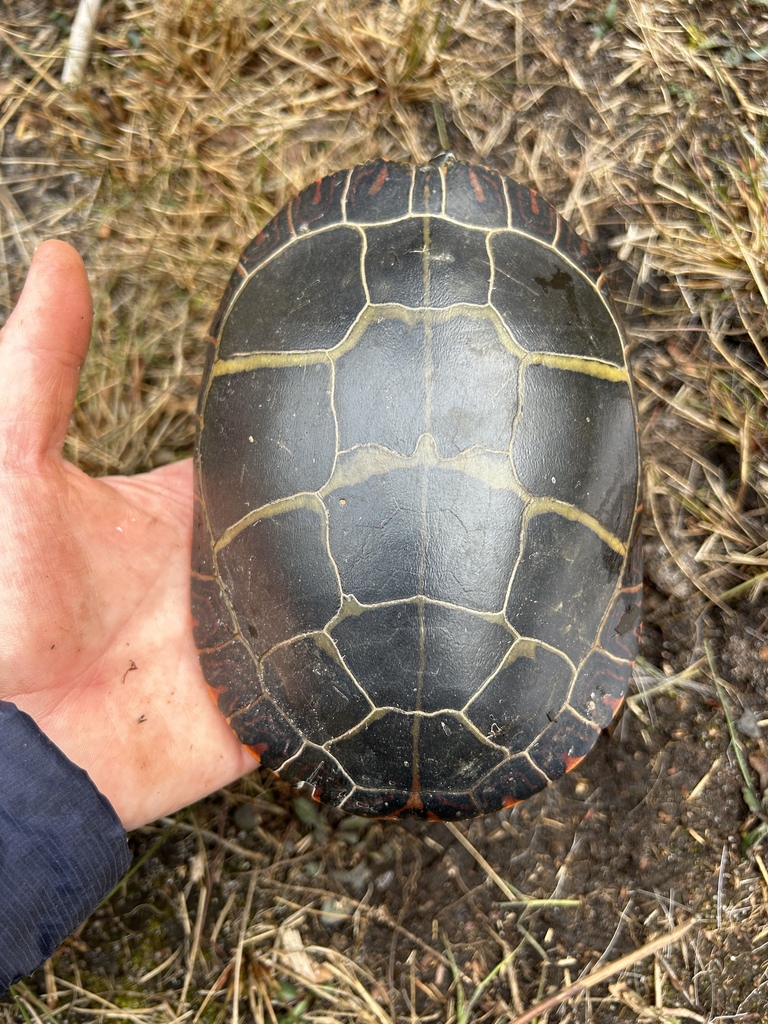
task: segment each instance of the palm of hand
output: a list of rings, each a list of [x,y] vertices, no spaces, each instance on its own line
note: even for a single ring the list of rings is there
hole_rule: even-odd
[[[129,829],[186,804],[246,772],[254,765],[211,701],[200,671],[191,632],[189,605],[189,555],[192,515],[191,462],[179,463],[135,478],[92,479],[62,459],[61,449],[90,332],[90,298],[80,258],[62,243],[47,243],[38,251],[25,292],[0,341],[0,679],[0,696],[27,711],[71,760],[85,768]]]

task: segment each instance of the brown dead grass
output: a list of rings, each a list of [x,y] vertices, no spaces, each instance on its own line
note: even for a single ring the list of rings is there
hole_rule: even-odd
[[[189,453],[204,331],[240,249],[291,194],[318,175],[376,156],[425,161],[439,149],[435,118],[444,115],[453,149],[538,187],[602,252],[630,326],[647,470],[650,667],[614,742],[649,754],[641,797],[613,806],[608,794],[629,784],[586,775],[503,817],[462,827],[460,842],[443,831],[345,821],[249,780],[199,809],[136,836],[137,872],[33,981],[17,986],[0,1019],[51,1020],[357,1022],[529,1020],[537,1002],[540,1021],[700,1021],[765,1019],[768,874],[758,851],[742,857],[737,832],[746,817],[713,687],[704,684],[746,629],[741,702],[764,715],[764,693],[748,691],[749,665],[768,660],[768,347],[766,263],[768,230],[768,8],[763,0],[631,0],[617,4],[578,0],[363,0],[354,4],[322,0],[165,0],[104,6],[85,83],[75,90],[58,86],[69,15],[23,0],[0,17],[0,303],[9,310],[37,242],[53,234],[71,239],[86,257],[98,305],[94,340],[69,441],[69,456],[91,472],[134,472]],[[700,743],[688,788],[671,810],[662,797],[687,741]],[[759,725],[741,738],[754,770],[751,827],[764,819],[758,775],[767,763]],[[645,804],[659,831],[639,833],[637,863],[618,838],[632,809]],[[667,890],[651,880],[654,861],[681,851],[681,864]],[[703,635],[715,621],[720,644],[709,664],[703,657]],[[589,979],[621,955],[620,974]],[[667,935],[674,941],[644,957],[647,942]],[[674,928],[694,915],[699,923],[684,935]]]

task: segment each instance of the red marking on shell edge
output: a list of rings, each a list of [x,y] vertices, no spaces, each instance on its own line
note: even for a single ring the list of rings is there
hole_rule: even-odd
[[[564,763],[566,767],[566,772],[570,772],[574,768],[584,759],[584,755],[577,757],[570,755],[566,754],[563,759]]]
[[[247,746],[246,748],[260,766],[262,758],[267,749],[267,744],[259,744],[255,746]]]
[[[538,192],[534,189],[530,189],[531,206],[532,210],[535,215],[538,215],[540,211],[538,200]]]
[[[485,197],[480,180],[478,178],[474,170],[469,170],[469,176],[475,196],[480,203],[485,203]]]
[[[518,804],[523,802],[520,798],[507,797],[502,800],[502,808],[507,809],[515,806]]]
[[[623,698],[615,698],[605,694],[602,699],[602,703],[609,708],[615,714],[623,702]]]
[[[321,202],[322,198],[322,179],[318,179],[315,184],[315,193],[313,199],[313,205],[317,205]]]
[[[410,810],[423,810],[423,802],[418,791],[413,789],[407,801],[402,809],[403,811]]]
[[[218,712],[218,701],[216,693],[211,687],[206,687],[209,698]]]
[[[388,168],[383,167],[370,187],[368,191],[368,195],[376,195],[380,190],[382,188],[388,177]]]

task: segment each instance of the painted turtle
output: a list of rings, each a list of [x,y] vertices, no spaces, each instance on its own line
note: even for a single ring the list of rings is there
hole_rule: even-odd
[[[223,714],[260,763],[316,798],[357,813],[453,819],[499,810],[535,793],[580,762],[615,714],[626,692],[636,654],[641,594],[638,530],[638,444],[624,341],[598,264],[587,246],[536,192],[483,167],[450,160],[417,168],[378,160],[319,180],[295,197],[243,251],[211,327],[198,414],[192,602],[201,666]]]

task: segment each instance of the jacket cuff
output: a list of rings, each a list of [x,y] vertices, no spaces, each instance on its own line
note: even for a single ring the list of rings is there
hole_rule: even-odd
[[[37,968],[116,885],[131,863],[126,834],[111,804],[96,788],[87,773],[69,760],[42,732],[32,718],[11,703],[0,701],[0,992]]]

